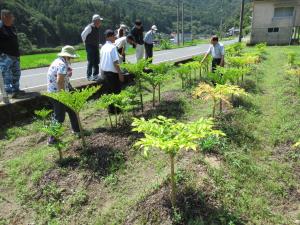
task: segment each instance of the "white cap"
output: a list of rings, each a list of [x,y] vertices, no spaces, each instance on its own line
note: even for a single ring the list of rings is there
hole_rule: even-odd
[[[120,24],[120,28],[126,28],[128,27],[124,24]]]
[[[153,30],[157,31],[158,30],[156,25],[154,25],[150,28]]]
[[[104,19],[99,16],[101,15],[96,14],[94,16],[93,14],[92,21],[101,20],[101,21]]]

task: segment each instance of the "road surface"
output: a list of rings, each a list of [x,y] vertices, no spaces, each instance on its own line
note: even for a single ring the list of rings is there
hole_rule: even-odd
[[[207,44],[203,44],[189,47],[170,50],[166,50],[154,52],[154,63],[159,63],[169,61],[173,61],[173,62],[182,60],[193,57],[193,56],[205,53],[210,45]],[[48,68],[44,67],[42,68],[33,69],[27,70],[23,70],[22,73],[20,83],[21,89],[27,91],[45,91],[47,83],[46,77]],[[71,81],[75,82],[85,81],[86,77],[86,68],[87,62],[80,62],[78,63],[72,63],[73,75]],[[127,57],[127,60],[131,62],[135,62],[135,55],[131,55]],[[226,45],[236,42],[236,40],[229,41],[223,42],[225,46]]]

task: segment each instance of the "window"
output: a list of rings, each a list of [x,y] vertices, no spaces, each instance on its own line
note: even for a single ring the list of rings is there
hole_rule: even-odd
[[[292,17],[294,13],[294,7],[282,7],[278,8],[275,8],[274,17]]]
[[[277,27],[273,28],[268,28],[268,33],[275,33],[279,32],[279,28]]]

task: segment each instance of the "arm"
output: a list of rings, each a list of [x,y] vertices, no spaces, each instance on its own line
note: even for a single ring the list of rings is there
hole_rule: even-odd
[[[61,74],[57,74],[57,83],[58,91],[65,90],[65,75]]]
[[[206,53],[204,57],[201,62],[202,63],[206,60],[208,56],[211,52],[211,46]]]
[[[124,82],[124,77],[122,73],[119,65],[119,61],[118,60],[114,62],[114,66],[119,76],[119,78],[120,82]]]
[[[87,36],[91,33],[92,29],[90,25],[88,25],[81,34],[82,41],[85,43]]]

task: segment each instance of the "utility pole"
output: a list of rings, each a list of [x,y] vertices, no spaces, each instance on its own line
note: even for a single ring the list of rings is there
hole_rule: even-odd
[[[243,36],[242,32],[243,32],[244,16],[244,10],[245,0],[242,0],[241,7],[240,23],[240,27],[239,38],[239,42],[243,41],[242,40],[242,36]]]
[[[219,29],[220,35],[221,40],[223,37],[223,20],[224,12],[223,14],[224,4],[224,0],[221,0],[221,11],[220,15],[221,19],[220,24],[220,31]]]
[[[193,41],[193,14],[191,9],[191,41]]]
[[[182,1],[182,44],[184,47],[184,41],[185,43],[184,38],[184,1]]]
[[[180,40],[179,27],[179,11],[180,5],[179,4],[179,0],[177,0],[177,43],[178,47],[180,44]]]

